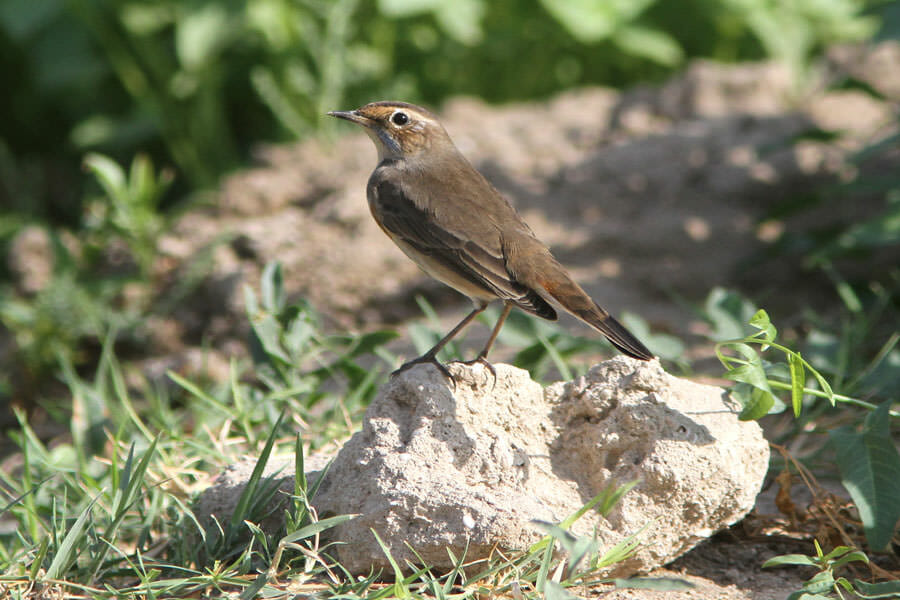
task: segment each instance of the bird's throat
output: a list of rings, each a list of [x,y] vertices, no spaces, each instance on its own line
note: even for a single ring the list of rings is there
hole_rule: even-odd
[[[366,132],[375,144],[378,154],[379,164],[386,159],[397,159],[403,157],[401,145],[385,131],[378,128],[366,128]]]

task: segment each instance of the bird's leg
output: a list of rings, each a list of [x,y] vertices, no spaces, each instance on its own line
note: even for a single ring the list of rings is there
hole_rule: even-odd
[[[487,360],[487,356],[499,333],[513,307],[512,303],[506,302],[502,312],[484,348],[474,359],[467,361],[462,361],[466,364],[471,365],[477,363],[481,363],[487,367],[494,377],[494,381],[496,384],[496,372],[492,364]]]
[[[455,385],[455,381],[451,373],[437,360],[436,356],[440,350],[474,319],[479,314],[485,310],[487,303],[481,303],[461,321],[445,336],[433,347],[420,357],[405,363],[392,373],[392,377],[404,371],[417,364],[428,363],[432,364]]]
[[[513,303],[505,302],[503,310],[483,350],[478,355],[475,360],[485,360],[499,333],[513,307]]]

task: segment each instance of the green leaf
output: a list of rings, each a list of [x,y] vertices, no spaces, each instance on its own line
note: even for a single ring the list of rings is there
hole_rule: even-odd
[[[752,303],[736,293],[720,288],[714,288],[709,294],[704,306],[704,312],[713,329],[710,335],[711,339],[718,342],[745,338],[746,324],[755,314],[757,309]]]
[[[600,514],[606,516],[618,502],[622,496],[638,484],[640,480],[633,480],[618,487],[613,481],[580,508],[572,513],[561,522],[557,528],[561,531],[567,531],[579,519],[595,506]],[[546,536],[529,548],[530,553],[539,551],[552,542],[551,536]],[[546,528],[556,526],[537,521]]]
[[[429,12],[435,9],[440,4],[439,0],[378,0],[378,8],[380,13],[386,16],[394,18],[400,17],[401,18]]]
[[[96,178],[103,188],[105,193],[110,199],[119,200],[125,196],[126,180],[126,176],[124,170],[113,160],[107,156],[95,153],[89,153],[84,160],[84,165]]]
[[[684,58],[683,50],[675,38],[660,30],[636,25],[628,25],[619,29],[612,37],[612,41],[623,50],[630,54],[646,58],[664,66],[673,67],[681,63]]]
[[[536,590],[540,593],[544,593],[551,564],[553,562],[554,544],[551,537],[551,541],[544,549],[541,559],[541,563],[538,572],[535,584]]]
[[[353,514],[345,514],[319,520],[308,525],[288,535],[281,539],[280,543],[292,543],[312,536],[354,518],[359,515]]]
[[[888,581],[877,583],[869,583],[856,579],[855,584],[856,592],[859,597],[868,600],[872,599],[891,598],[896,598],[900,597],[900,581]]]
[[[545,600],[578,600],[578,598],[566,590],[567,589],[558,583],[551,581],[547,581],[544,588],[544,596]]]
[[[394,594],[399,598],[405,599],[411,596],[406,586],[403,584],[404,580],[403,574],[398,564],[391,554],[389,550],[375,530],[370,528],[370,530],[376,539],[378,544],[387,558],[394,572],[395,582],[393,587]]]
[[[748,322],[749,325],[763,332],[763,339],[769,342],[774,341],[777,335],[777,330],[771,321],[767,313],[764,309],[759,309]]]
[[[747,383],[757,388],[771,392],[766,373],[760,355],[750,346],[746,344],[734,344],[729,345],[743,355],[744,360],[734,359],[734,361],[739,363],[740,366],[729,368],[724,377],[726,377],[735,381]]]
[[[89,545],[85,537],[85,532],[96,497],[85,508],[65,536],[56,551],[53,559],[45,574],[45,579],[51,580],[62,579],[76,559],[81,550]]]
[[[272,314],[264,313],[260,313],[254,317],[251,323],[252,330],[265,354],[270,360],[276,358],[286,364],[291,364],[291,359],[282,347],[281,340],[282,326]]]
[[[760,418],[769,412],[775,404],[775,398],[770,387],[767,374],[761,358],[756,349],[748,344],[732,342],[726,345],[741,355],[743,359],[732,357],[728,358],[728,369],[724,376],[739,383],[731,389],[733,396],[742,406],[742,411],[738,417],[742,420],[752,420]],[[753,387],[752,389],[739,385],[743,383]]]
[[[298,432],[295,437],[295,447],[294,451],[295,457],[295,478],[294,495],[298,497],[306,496],[308,488],[308,483],[305,470],[305,460],[303,451],[301,434]]]
[[[113,499],[112,508],[113,519],[104,532],[103,539],[111,543],[116,542],[118,531],[130,508],[138,499],[150,461],[154,455],[160,437],[158,433],[135,468],[133,463],[134,449],[134,443],[131,447],[126,463],[119,475],[119,485]],[[92,559],[92,577],[96,577],[102,566],[110,546],[106,543]]]
[[[284,335],[284,343],[288,351],[296,356],[303,354],[311,344],[317,332],[316,326],[306,320],[301,318],[297,318],[291,322]]]
[[[627,492],[634,488],[640,481],[634,480],[618,486],[613,481],[608,485],[599,493],[577,510],[570,515],[560,523],[560,527],[565,530],[569,529],[574,523],[590,510],[596,506],[599,513],[606,516],[609,512]]]
[[[675,336],[652,332],[646,319],[628,311],[621,313],[621,323],[647,346],[653,354],[661,358],[675,362],[683,360],[685,347],[683,343]]]
[[[541,4],[575,39],[582,43],[593,43],[607,38],[624,26],[632,21],[654,2],[654,0],[568,0],[564,2],[549,0],[542,0]]]
[[[806,371],[800,354],[792,352],[788,354],[788,363],[790,372],[791,386],[791,401],[795,417],[799,417],[802,407],[802,402],[804,394],[805,378]]]
[[[746,421],[757,420],[770,412],[775,404],[775,399],[773,394],[752,386],[746,383],[739,383],[731,388],[731,396],[743,407],[738,416],[739,420]]]
[[[787,554],[774,557],[766,561],[762,564],[762,568],[766,568],[790,565],[798,565],[818,567],[818,564],[811,557],[800,554]]]
[[[50,537],[44,537],[41,541],[32,561],[32,564],[29,570],[29,574],[32,580],[36,580],[45,560],[50,544]]]
[[[843,555],[854,550],[850,547],[846,546],[838,546],[826,554],[823,555],[821,559],[823,561],[830,561],[834,560]],[[818,546],[818,542],[819,541],[815,540],[816,545]]]
[[[238,598],[241,600],[252,600],[261,597],[259,593],[268,581],[268,576],[267,572],[263,571],[257,577],[252,584],[245,588]]]
[[[395,331],[377,331],[364,334],[356,338],[354,347],[347,356],[353,358],[366,354],[374,352],[378,348],[382,347],[400,335]]]
[[[243,521],[249,518],[251,508],[259,508],[253,504],[260,501],[257,491],[263,478],[263,473],[272,451],[277,434],[285,413],[282,412],[274,424],[264,447],[260,454],[244,489],[241,493],[230,520],[230,531],[235,532]]]
[[[861,433],[845,427],[830,432],[830,439],[836,451],[836,459],[843,483],[858,508],[868,542],[873,550],[882,550],[888,545],[900,515],[900,456],[890,434],[889,425],[889,402],[885,402],[867,416]]]
[[[186,70],[199,70],[208,65],[223,46],[227,43],[232,29],[226,9],[218,3],[203,3],[193,10],[189,9],[176,20],[175,37],[175,50],[181,64]],[[188,3],[184,6],[193,6]]]
[[[262,305],[267,311],[278,314],[283,310],[285,303],[285,295],[283,283],[283,276],[280,262],[276,261],[270,261],[265,266],[261,278],[261,285]]]
[[[860,551],[853,551],[834,561],[831,566],[835,570],[850,562],[862,562],[868,564],[869,560],[866,554]]]
[[[590,554],[596,553],[599,542],[594,538],[587,536],[576,537],[561,527],[553,524],[541,521],[534,521],[538,526],[559,542],[561,547],[568,555],[568,563],[567,571],[570,573]]]
[[[197,385],[173,371],[169,370],[165,374],[177,384],[195,397],[221,412],[228,415],[232,414],[231,407],[227,406],[212,396],[207,393]]]
[[[639,535],[651,524],[648,521],[641,529],[625,538],[607,551],[595,561],[593,567],[596,569],[601,569],[625,560],[634,554],[640,545]]]
[[[445,33],[450,37],[463,44],[473,46],[482,41],[483,36],[482,23],[486,10],[484,0],[456,0],[451,3],[443,2],[439,3],[439,7],[434,13],[435,19]]]
[[[842,577],[838,577],[836,580],[836,584],[842,587],[846,591],[851,593],[855,593],[852,584],[846,578]],[[840,590],[835,590],[838,591]]]
[[[833,572],[829,570],[821,571],[804,583],[803,587],[804,591],[814,594],[825,593],[829,592],[834,586],[835,582]]]

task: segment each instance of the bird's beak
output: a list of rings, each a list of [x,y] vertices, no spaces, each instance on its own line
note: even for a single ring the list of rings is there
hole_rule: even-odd
[[[371,127],[372,121],[368,118],[362,115],[358,111],[354,110],[352,111],[331,111],[327,113],[328,115],[353,122],[367,127]]]

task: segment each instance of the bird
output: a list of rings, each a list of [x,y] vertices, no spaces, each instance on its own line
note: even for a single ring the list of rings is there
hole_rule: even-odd
[[[558,306],[600,332],[622,353],[644,361],[655,357],[633,334],[594,301],[563,267],[504,196],[461,154],[434,113],[423,107],[400,101],[377,101],[349,111],[331,111],[326,114],[360,125],[377,146],[378,162],[367,183],[367,200],[372,217],[392,241],[427,274],[470,298],[475,308],[423,355],[400,366],[393,376],[417,364],[432,363],[453,382],[452,374],[437,360],[437,353],[493,301],[503,301],[503,309],[482,351],[466,364],[480,362],[495,371],[486,358],[513,307],[548,320],[556,320]]]

